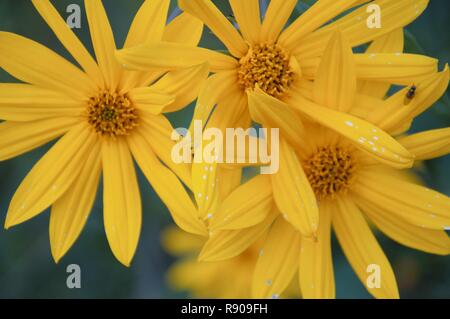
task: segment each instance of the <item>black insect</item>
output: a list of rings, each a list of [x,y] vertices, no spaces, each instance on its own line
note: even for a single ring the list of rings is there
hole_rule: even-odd
[[[417,88],[415,85],[412,85],[407,92],[405,98],[405,104],[407,104],[414,98],[416,94]]]

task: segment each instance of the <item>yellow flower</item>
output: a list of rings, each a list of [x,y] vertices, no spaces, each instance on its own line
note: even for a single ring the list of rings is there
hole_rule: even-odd
[[[259,254],[265,253],[260,249],[262,242],[258,241],[237,257],[225,261],[213,262],[198,262],[195,257],[200,250],[206,239],[205,237],[189,234],[175,228],[169,228],[164,233],[162,239],[162,243],[164,247],[169,253],[175,257],[180,258],[168,271],[168,281],[171,287],[177,290],[184,291],[188,291],[191,297],[198,298],[220,298],[227,299],[231,298],[246,299],[251,298],[251,288],[253,271]],[[282,296],[284,298],[291,298],[299,295],[294,280]],[[276,294],[273,298],[280,298]]]
[[[395,139],[391,137],[406,131],[414,118],[433,104],[447,89],[449,78],[448,68],[417,83],[417,95],[409,101],[405,101],[407,87],[384,100],[388,87],[376,85],[371,89],[370,84],[362,83],[358,91],[352,82],[356,76],[348,76],[351,54],[339,34],[330,42],[330,48],[323,58],[317,79],[305,93],[309,93],[306,98],[299,93],[292,95],[287,103],[281,102],[260,91],[253,93],[250,103],[259,103],[259,99],[265,99],[266,113],[273,114],[296,110],[307,114],[316,121],[305,121],[303,128],[297,131],[298,143],[290,144],[285,138],[280,141],[280,171],[270,177],[259,176],[240,187],[224,200],[210,226],[217,234],[213,234],[205,245],[200,256],[201,260],[221,260],[238,255],[268,230],[264,246],[264,255],[259,257],[255,270],[253,289],[253,297],[266,297],[282,293],[298,269],[302,294],[305,298],[332,298],[335,293],[330,240],[332,227],[352,267],[370,293],[379,298],[398,298],[397,284],[391,266],[368,226],[366,218],[384,233],[404,245],[430,253],[445,255],[450,254],[450,240],[444,229],[450,226],[450,197],[414,183],[405,175],[406,159],[402,164],[391,150],[399,144],[418,161],[446,154],[450,151],[450,128],[429,131]],[[318,208],[320,218],[314,238],[302,237],[298,226],[310,216],[306,213],[308,205]],[[380,267],[380,288],[367,285],[370,266]],[[383,45],[399,45],[389,40],[399,35],[398,31],[374,42],[374,46]],[[277,217],[265,203],[272,196],[280,213]],[[228,214],[229,207],[242,207],[238,214]],[[348,108],[346,114],[337,111],[342,105]],[[331,57],[339,57],[338,63],[329,63]]]
[[[114,56],[116,48],[113,34],[101,0],[85,0],[85,7],[97,62],[95,61],[48,0],[34,0],[33,4],[60,41],[80,66],[82,70],[40,44],[15,34],[0,32],[0,66],[24,84],[0,84],[0,118],[6,121],[0,124],[0,160],[7,160],[62,136],[24,179],[11,201],[5,224],[6,228],[22,223],[51,207],[50,224],[50,240],[53,257],[57,261],[68,251],[82,230],[93,204],[101,172],[103,176],[104,223],[106,234],[113,253],[122,264],[129,266],[137,247],[141,226],[141,200],[133,160],[137,163],[162,200],[168,207],[178,225],[185,230],[198,234],[205,234],[204,225],[195,218],[196,209],[177,176],[191,187],[190,166],[176,165],[171,161],[170,152],[174,142],[170,141],[171,125],[162,113],[176,111],[194,100],[208,73],[207,65],[194,66],[189,69],[166,73],[163,69],[150,72],[132,72],[121,69]],[[133,22],[126,40],[125,47],[162,40],[194,47],[199,41],[203,27],[201,22],[185,14],[178,17],[166,27],[169,0],[156,0],[144,2]]]

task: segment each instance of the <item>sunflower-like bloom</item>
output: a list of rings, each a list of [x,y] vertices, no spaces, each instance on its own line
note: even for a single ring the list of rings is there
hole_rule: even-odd
[[[137,247],[141,226],[141,199],[133,161],[135,160],[159,196],[168,207],[177,223],[187,231],[199,234],[205,234],[204,225],[195,219],[196,209],[177,176],[191,187],[190,166],[176,165],[171,161],[170,152],[174,142],[170,141],[171,125],[162,113],[176,111],[194,100],[208,73],[207,64],[168,73],[161,69],[150,72],[130,72],[122,69],[114,57],[116,47],[112,31],[101,0],[86,0],[85,5],[91,36],[96,57],[95,61],[48,0],[34,0],[33,4],[63,45],[80,66],[82,70],[40,44],[15,34],[0,32],[0,66],[25,84],[0,84],[0,118],[5,121],[0,124],[0,160],[7,160],[35,148],[61,136],[54,146],[42,157],[22,182],[11,201],[5,223],[6,228],[22,223],[51,207],[50,224],[49,228],[52,255],[57,262],[71,247],[83,228],[93,204],[101,173],[103,173],[104,226],[111,249],[118,260],[125,265],[129,265]],[[126,40],[125,47],[162,40],[192,46],[197,45],[203,29],[202,22],[184,13],[165,27],[169,2],[156,0],[144,2],[133,22]]]
[[[258,256],[261,252],[260,248],[263,243],[260,241],[256,242],[243,253],[236,257],[225,261],[217,262],[197,262],[196,257],[207,238],[187,233],[175,228],[169,228],[164,233],[162,239],[162,243],[166,251],[175,257],[180,259],[170,268],[167,275],[169,284],[174,290],[187,291],[192,298],[221,298],[226,299],[230,298],[247,299],[252,297],[251,290],[253,272]],[[282,296],[275,296],[273,297],[291,298],[299,296],[297,283],[294,279]]]
[[[445,255],[450,254],[450,240],[444,229],[450,226],[450,198],[411,181],[407,176],[406,161],[399,161],[400,155],[392,151],[392,145],[400,145],[418,161],[448,154],[450,150],[450,129],[446,128],[393,138],[407,130],[414,118],[433,104],[447,89],[449,78],[448,68],[417,83],[418,93],[412,100],[406,97],[407,88],[401,90],[384,100],[388,87],[361,83],[358,90],[353,82],[356,76],[349,76],[351,53],[338,34],[330,43],[330,52],[326,53],[319,68],[324,70],[304,93],[310,92],[306,98],[300,93],[293,95],[288,103],[283,103],[261,92],[255,92],[254,104],[263,98],[271,103],[265,103],[268,114],[298,111],[309,113],[315,121],[304,121],[303,127],[297,131],[299,142],[290,144],[285,138],[280,141],[280,171],[272,176],[259,176],[238,188],[225,199],[209,225],[214,232],[200,254],[200,260],[221,260],[232,257],[243,251],[262,234],[267,232],[263,254],[259,257],[255,270],[253,289],[253,297],[268,297],[281,294],[299,268],[301,294],[307,298],[333,298],[335,293],[330,237],[333,228],[347,258],[360,279],[372,295],[379,298],[397,298],[399,294],[394,274],[390,265],[369,227],[367,219],[389,237],[404,245],[430,253]],[[318,208],[320,219],[314,238],[303,237],[298,230],[302,219],[309,218],[305,212],[308,205]],[[374,42],[372,46],[385,46],[386,51],[400,44],[390,41],[402,32],[397,31]],[[373,285],[368,280],[374,266],[379,268],[380,285]],[[280,213],[274,215],[268,202],[272,197]],[[338,111],[344,104],[347,108],[348,115]],[[339,62],[330,63],[330,57],[338,57]],[[378,126],[368,126],[370,122]]]

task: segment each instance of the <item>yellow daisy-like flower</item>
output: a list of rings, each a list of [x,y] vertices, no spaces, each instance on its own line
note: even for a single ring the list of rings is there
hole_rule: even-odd
[[[330,240],[332,226],[351,265],[370,293],[379,298],[398,298],[397,284],[390,265],[367,224],[366,217],[386,235],[407,246],[431,253],[446,255],[450,254],[450,241],[444,229],[450,226],[450,197],[411,182],[405,175],[404,165],[389,154],[394,144],[390,136],[402,133],[409,128],[413,119],[433,104],[447,89],[449,78],[448,68],[417,83],[417,95],[405,102],[407,87],[384,100],[388,88],[375,85],[371,91],[368,83],[361,83],[359,91],[342,89],[357,86],[352,83],[356,76],[348,78],[351,54],[339,34],[330,43],[330,51],[325,54],[320,69],[329,68],[322,75],[332,74],[332,78],[319,76],[305,93],[306,99],[300,92],[290,97],[289,105],[260,92],[254,93],[254,104],[263,98],[271,103],[265,103],[269,114],[289,112],[294,108],[302,112],[310,113],[315,122],[305,120],[303,128],[297,131],[299,143],[291,144],[285,138],[280,141],[280,171],[272,176],[259,176],[235,190],[222,204],[209,226],[215,231],[205,245],[200,256],[200,260],[221,260],[232,257],[246,249],[262,234],[268,231],[263,254],[259,259],[254,273],[253,297],[269,297],[282,292],[298,269],[302,294],[305,298],[332,298],[335,293]],[[446,154],[450,151],[449,127],[397,138],[397,142],[418,161]],[[318,207],[320,219],[314,239],[302,237],[298,225],[309,216],[305,212],[308,205]],[[367,281],[371,264],[380,268],[380,287],[368,285]],[[391,40],[402,32],[398,31],[374,42],[373,46],[384,46],[385,50],[399,45]],[[281,214],[275,218],[266,202],[272,197]],[[348,106],[348,115],[335,111],[342,105]],[[329,61],[329,57],[339,57],[338,69]],[[232,207],[242,207],[238,214],[230,213]],[[370,122],[375,123],[378,127],[366,126]],[[335,127],[327,127],[327,123],[335,123]],[[341,101],[357,101],[349,104]]]
[[[173,128],[162,113],[176,111],[194,100],[209,71],[207,66],[203,65],[168,73],[161,69],[150,72],[131,72],[122,69],[114,57],[116,47],[112,31],[101,0],[85,0],[85,7],[96,57],[95,61],[48,0],[34,0],[33,4],[63,45],[80,66],[82,70],[40,44],[15,34],[0,32],[0,67],[25,84],[0,84],[0,119],[6,120],[0,124],[0,160],[7,160],[62,136],[24,179],[11,201],[5,223],[6,228],[22,223],[51,207],[49,232],[53,257],[57,262],[71,247],[83,228],[93,204],[101,172],[103,176],[104,222],[106,234],[113,253],[122,264],[129,265],[137,247],[141,226],[141,199],[133,161],[135,160],[162,200],[168,207],[178,225],[187,231],[199,234],[206,233],[203,224],[195,218],[196,209],[177,176],[191,187],[190,167],[184,164],[176,165],[171,161],[170,150],[175,143],[169,139]],[[169,0],[145,1],[133,21],[125,43],[125,48],[143,43],[154,43],[162,40],[194,47],[200,39],[203,26],[200,21],[186,14],[180,15],[166,27]]]
[[[190,234],[175,228],[169,228],[164,233],[162,239],[162,243],[165,249],[172,255],[180,259],[168,270],[168,281],[170,286],[174,289],[182,291],[187,291],[191,297],[197,298],[246,299],[251,298],[251,288],[254,268],[258,257],[262,252],[260,248],[262,243],[261,241],[254,244],[244,252],[238,256],[229,260],[217,262],[200,262],[196,260],[196,256],[207,238]],[[282,296],[273,296],[276,297],[291,298],[299,295],[294,280]]]

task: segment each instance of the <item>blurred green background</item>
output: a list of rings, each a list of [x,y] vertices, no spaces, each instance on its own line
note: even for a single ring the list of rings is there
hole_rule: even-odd
[[[96,202],[86,227],[78,241],[58,265],[53,262],[50,252],[48,233],[49,216],[46,212],[31,220],[7,231],[0,228],[0,298],[166,298],[185,297],[189,295],[172,291],[165,283],[165,271],[173,261],[160,247],[160,232],[171,222],[167,211],[141,175],[140,180],[143,203],[143,222],[140,243],[132,265],[128,270],[117,262],[110,251],[103,229],[101,196],[97,196]],[[433,256],[403,247],[380,235],[380,241],[395,270],[402,298],[450,298],[450,257]],[[432,0],[424,14],[406,29],[414,36],[408,38],[406,51],[423,53],[440,59],[442,67],[450,57],[449,24],[450,0]],[[29,0],[0,0],[0,30],[14,32],[28,37],[46,45],[60,54],[73,61],[44,22],[37,13]],[[52,144],[0,164],[0,224],[3,225],[9,201],[18,185],[33,165]],[[103,0],[115,33],[118,46],[122,45],[132,19],[143,0]],[[336,243],[334,248],[337,294],[338,298],[370,298],[350,268]],[[450,156],[426,162],[422,177],[430,186],[450,196]],[[416,121],[413,131],[450,126],[450,106],[447,98],[442,100]],[[71,289],[66,288],[66,267],[71,263],[80,264],[82,272],[82,289]],[[193,106],[171,117],[175,126],[188,126]],[[87,24],[83,11],[82,28],[75,31],[92,53]],[[71,3],[79,4],[83,8],[82,1],[68,0],[54,1],[60,13],[66,16],[65,9]],[[209,32],[205,30],[202,45],[214,48],[222,48]],[[231,12],[226,0],[216,0],[217,4],[230,16]],[[0,69],[0,82],[12,82],[16,80]],[[176,7],[176,1],[172,1],[171,13]],[[300,12],[304,5],[299,5]]]

